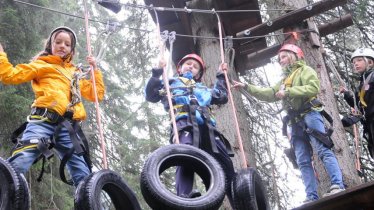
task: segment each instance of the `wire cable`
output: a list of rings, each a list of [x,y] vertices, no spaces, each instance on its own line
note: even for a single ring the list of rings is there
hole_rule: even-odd
[[[251,39],[264,38],[276,36],[281,36],[289,34],[294,32],[298,33],[302,33],[317,32],[314,30],[309,29],[305,30],[297,31],[282,33],[278,33],[263,35],[256,36],[236,37],[231,38],[234,40],[242,40]],[[64,12],[49,8],[30,3],[17,0],[14,0],[14,2],[34,7],[61,14],[72,17],[81,19],[85,20],[85,17],[80,16]],[[218,40],[220,38],[218,37],[199,36],[195,35],[181,34],[176,33],[175,36],[180,37],[194,38],[203,39],[214,39]],[[121,25],[120,27],[132,30],[136,30],[148,33],[152,33],[156,30],[150,30],[125,26]],[[89,17],[89,21],[103,24],[107,25],[107,21],[103,21],[90,18]],[[148,6],[146,6],[148,10],[149,9],[155,11],[164,11],[166,10],[162,10],[158,7]],[[233,10],[236,11],[256,11],[254,10]],[[144,8],[145,6],[138,5],[137,8]],[[124,4],[124,6],[130,6],[135,7],[135,5],[128,5]],[[211,10],[210,9],[209,12],[204,12],[206,13],[213,14]],[[195,9],[191,11],[197,12],[200,11]],[[216,11],[218,13],[220,12],[223,13],[227,11]],[[208,11],[208,10],[201,10],[204,11]],[[190,10],[192,9],[187,9]]]

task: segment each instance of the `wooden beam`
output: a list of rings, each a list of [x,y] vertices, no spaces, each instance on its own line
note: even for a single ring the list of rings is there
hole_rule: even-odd
[[[245,30],[236,34],[237,37],[266,35],[267,34],[288,26],[296,24],[306,19],[311,17],[329,10],[338,6],[346,4],[348,0],[325,0],[315,3],[310,6],[301,8],[290,12],[273,20],[270,25],[269,22],[261,24]]]
[[[242,73],[246,72],[245,71],[245,70],[257,68],[257,67],[265,65],[268,63],[270,58],[276,55],[281,46],[282,45],[273,45],[273,46],[263,49],[248,55],[247,56],[243,55],[238,55],[238,58],[240,58],[245,61],[243,62],[242,62],[241,66],[237,66],[237,70]]]
[[[374,209],[374,203],[373,199],[374,193],[374,182],[369,182],[364,184],[363,184],[347,189],[344,191],[318,200],[310,203],[305,204],[292,210],[314,210],[316,209],[321,210],[335,210],[337,209],[342,210],[363,209],[367,210]]]
[[[243,71],[247,69],[252,69],[258,67],[257,63],[261,63],[263,62],[259,62],[253,63],[253,61],[257,61],[260,59],[267,61],[276,55],[281,46],[282,45],[278,44],[264,49],[262,49],[256,52],[249,54],[246,59],[248,60],[247,64],[244,68],[246,69],[239,69],[239,71]],[[320,26],[318,26],[318,30],[320,33],[321,38],[322,37],[336,32],[349,26],[353,25],[353,23],[352,16],[350,14],[342,16],[342,18],[335,19],[328,23]]]
[[[328,23],[321,25],[318,27],[319,31],[321,37],[323,37],[336,32],[352,25],[353,25],[353,21],[352,16],[351,14],[347,14]]]

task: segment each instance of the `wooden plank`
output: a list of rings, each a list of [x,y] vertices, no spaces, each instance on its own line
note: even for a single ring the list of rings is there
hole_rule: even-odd
[[[306,204],[296,208],[293,210],[338,210],[369,210],[374,209],[374,181],[367,183],[350,188],[342,192],[323,198],[322,198],[317,201]]]
[[[238,54],[236,58],[244,61],[240,62],[239,61],[240,65],[236,66],[236,70],[240,72],[241,73],[245,73],[245,70],[253,69],[258,67],[263,66],[270,62],[270,58],[275,56],[280,48],[282,46],[280,45],[273,45],[273,46],[260,50],[251,54],[247,56]]]
[[[161,32],[165,30],[174,31],[178,34],[185,34],[190,35],[192,34],[192,30],[189,19],[190,14],[182,12],[177,12],[179,13],[169,11],[165,11],[161,12],[159,10],[157,13],[159,19],[160,29]],[[178,37],[174,43],[173,53],[172,57],[174,62],[176,62],[182,57],[186,54],[193,52],[195,47],[193,38],[183,37]],[[177,1],[167,0],[144,0],[146,5],[152,5],[156,7],[168,7],[168,8],[172,7],[181,8],[185,7],[186,0]],[[155,23],[156,19],[154,11],[150,10],[150,13]],[[170,47],[167,45],[168,49]]]
[[[314,18],[311,18],[307,20],[308,29],[315,31],[316,32],[310,32],[309,35],[309,41],[313,47],[317,48],[321,46],[320,40],[320,36],[316,33],[318,33],[318,29],[314,20],[312,19]]]
[[[295,10],[288,13],[273,20],[271,25],[267,23],[264,23],[245,30],[240,32],[236,34],[237,37],[266,35],[267,34],[288,26],[296,24],[306,19],[334,8],[346,4],[348,0],[325,0],[312,4],[311,7],[306,7]]]

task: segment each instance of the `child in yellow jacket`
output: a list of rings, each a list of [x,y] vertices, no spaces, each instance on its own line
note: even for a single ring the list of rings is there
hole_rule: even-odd
[[[18,172],[25,174],[36,159],[46,152],[44,149],[52,146],[56,149],[60,159],[65,158],[67,167],[75,186],[90,173],[90,167],[88,162],[82,155],[82,149],[75,145],[84,145],[81,140],[85,139],[78,123],[86,118],[86,113],[83,104],[81,100],[81,96],[90,101],[95,101],[95,95],[92,79],[82,79],[82,73],[72,62],[75,51],[76,42],[77,38],[73,30],[67,27],[58,27],[51,32],[44,49],[32,62],[25,64],[20,64],[13,66],[8,60],[7,55],[0,43],[0,83],[15,85],[31,81],[32,88],[35,95],[35,99],[32,105],[31,112],[28,118],[29,122],[15,150],[9,160]],[[91,56],[87,56],[87,61],[93,68],[95,79],[98,100],[102,100],[104,96],[104,85],[101,71],[97,68],[95,58]],[[74,154],[66,155],[71,152],[73,147],[75,149]]]

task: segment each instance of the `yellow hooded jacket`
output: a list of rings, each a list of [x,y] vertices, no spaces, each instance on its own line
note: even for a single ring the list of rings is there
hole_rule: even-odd
[[[5,84],[10,84],[15,85],[27,82],[32,81],[32,87],[35,95],[35,99],[31,107],[45,108],[56,112],[62,116],[66,111],[71,99],[70,83],[73,73],[78,70],[72,63],[63,61],[63,59],[58,56],[49,55],[40,57],[28,64],[19,64],[14,67],[8,60],[6,53],[0,51],[0,81]],[[82,97],[90,101],[95,101],[95,95],[92,80],[81,79],[79,84]],[[95,69],[94,73],[98,100],[103,100],[105,89],[101,72]],[[74,112],[73,119],[78,121],[86,119],[86,113],[82,102],[79,102],[72,107]]]

